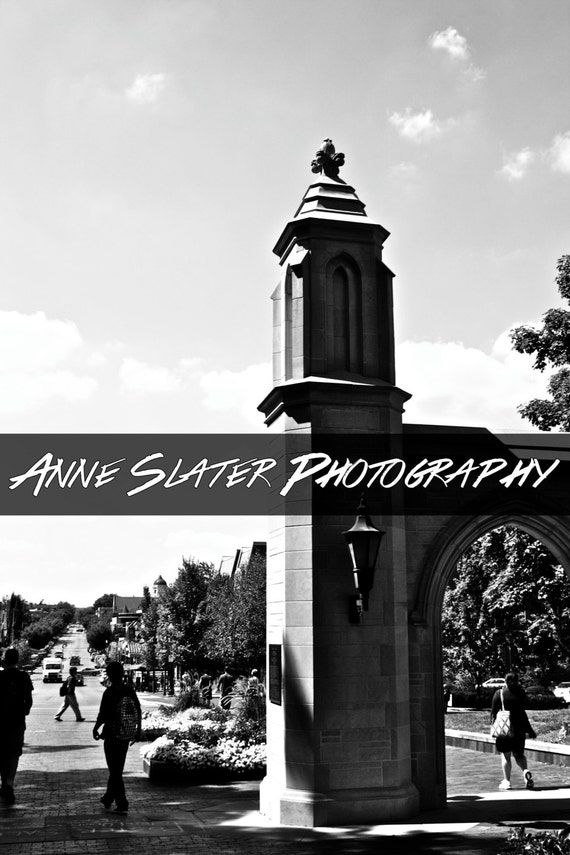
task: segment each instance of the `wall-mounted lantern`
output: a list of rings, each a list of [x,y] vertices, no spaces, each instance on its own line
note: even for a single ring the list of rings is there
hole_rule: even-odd
[[[350,618],[352,622],[360,622],[364,611],[368,610],[369,593],[373,586],[375,567],[381,541],[385,532],[378,529],[371,523],[364,501],[364,495],[362,495],[358,506],[356,519],[352,527],[343,533],[348,545],[353,568],[354,580],[357,593],[356,598],[351,600]]]

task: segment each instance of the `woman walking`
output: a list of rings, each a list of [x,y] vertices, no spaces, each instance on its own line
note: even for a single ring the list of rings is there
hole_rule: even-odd
[[[526,696],[515,673],[510,672],[505,675],[505,686],[495,692],[492,702],[491,711],[491,723],[494,723],[498,713],[504,709],[510,713],[511,731],[513,735],[496,737],[496,749],[501,756],[503,779],[498,789],[507,790],[511,789],[511,754],[523,772],[526,788],[531,790],[534,786],[533,774],[529,771],[525,752],[525,738],[527,733],[532,739],[536,738],[536,734],[529,721],[525,707]]]

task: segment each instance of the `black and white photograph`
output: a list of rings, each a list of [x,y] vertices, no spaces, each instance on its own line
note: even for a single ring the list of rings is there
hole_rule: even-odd
[[[570,853],[570,11],[563,0],[48,0],[0,1],[0,855],[233,853],[442,853]]]

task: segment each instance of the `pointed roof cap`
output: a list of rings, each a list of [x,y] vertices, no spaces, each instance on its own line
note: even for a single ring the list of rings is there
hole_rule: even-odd
[[[167,585],[166,581],[163,579],[162,575],[158,575],[160,576],[155,580],[154,585]]]
[[[295,219],[307,216],[331,217],[336,219],[343,218],[366,217],[365,206],[357,196],[353,187],[342,180],[338,173],[345,160],[344,154],[336,152],[332,141],[328,138],[323,141],[311,164],[311,171],[320,175],[311,183],[295,215]]]

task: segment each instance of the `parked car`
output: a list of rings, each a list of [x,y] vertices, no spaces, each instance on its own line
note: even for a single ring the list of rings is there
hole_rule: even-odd
[[[81,657],[77,655],[75,655],[70,657],[70,665],[75,666],[79,666],[81,663]]]
[[[566,703],[570,703],[570,682],[562,682],[553,688],[553,692],[555,696],[563,699]]]
[[[485,681],[481,684],[483,688],[502,688],[505,684],[504,678],[500,677],[493,677]]]

